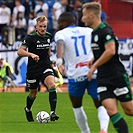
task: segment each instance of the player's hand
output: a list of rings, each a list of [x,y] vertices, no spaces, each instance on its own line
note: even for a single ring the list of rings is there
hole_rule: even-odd
[[[92,68],[91,67],[93,63],[94,59],[91,60],[87,62],[89,63],[87,64],[88,68]]]
[[[65,67],[61,64],[58,64],[58,68],[60,73],[63,75],[67,74],[66,73]]]
[[[92,66],[87,75],[88,81],[91,81],[93,73],[96,69],[96,68]]]
[[[36,61],[37,62],[38,62],[40,58],[39,57],[38,55],[32,53],[31,55],[32,59]]]
[[[87,66],[89,67],[87,68],[91,68],[92,64],[92,61],[89,61]]]

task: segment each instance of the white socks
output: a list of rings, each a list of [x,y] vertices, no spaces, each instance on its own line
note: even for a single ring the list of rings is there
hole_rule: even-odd
[[[73,111],[75,116],[76,122],[81,131],[81,133],[90,133],[90,131],[87,120],[87,117],[84,111],[83,107],[78,107],[80,108],[73,108]],[[100,130],[102,130],[102,129],[107,132],[109,123],[109,117],[106,110],[103,106],[101,106],[97,109],[98,111],[98,117],[100,124]]]
[[[108,130],[109,118],[109,117],[106,110],[103,106],[101,106],[97,109],[98,111],[98,117],[100,124],[100,130],[102,130],[102,129],[106,131]]]
[[[74,113],[76,121],[77,124],[81,131],[81,133],[90,133],[90,131],[87,120],[87,117],[84,111],[83,107],[78,107],[80,108],[73,108]]]

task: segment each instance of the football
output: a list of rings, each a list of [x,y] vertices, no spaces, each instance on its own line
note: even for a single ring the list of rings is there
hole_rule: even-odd
[[[38,123],[48,123],[50,120],[50,115],[45,111],[41,111],[36,115],[36,119]]]

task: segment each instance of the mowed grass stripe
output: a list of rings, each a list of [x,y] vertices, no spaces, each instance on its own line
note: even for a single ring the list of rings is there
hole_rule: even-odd
[[[18,132],[25,133],[80,133],[80,131],[77,126],[75,120],[70,100],[69,99],[68,93],[58,93],[58,100],[56,112],[60,117],[60,119],[59,120],[54,122],[50,122],[46,124],[41,124],[37,123],[36,119],[36,115],[38,112],[43,110],[48,112],[50,114],[50,110],[48,98],[48,93],[46,92],[39,92],[35,101],[32,109],[35,122],[30,123],[26,121],[24,110],[25,105],[26,101],[25,101],[28,94],[28,92],[24,92],[26,93],[0,93],[0,133],[20,133]],[[91,131],[91,133],[98,133],[99,131],[99,122],[97,116],[97,111],[94,106],[92,99],[86,94],[85,95],[83,101],[83,106],[88,117],[88,121]],[[133,117],[128,117],[130,116],[125,115],[121,107],[119,107],[121,113],[127,122],[129,126],[129,133],[133,133]],[[108,133],[116,133],[116,132],[113,127],[111,121],[109,125],[109,129]]]

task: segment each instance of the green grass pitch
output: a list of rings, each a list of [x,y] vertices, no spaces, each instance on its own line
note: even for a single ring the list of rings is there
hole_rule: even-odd
[[[80,133],[80,131],[77,126],[74,117],[71,104],[69,98],[68,93],[58,93],[58,100],[56,112],[60,117],[60,119],[59,120],[54,122],[50,122],[46,124],[41,124],[37,123],[36,118],[35,119],[36,115],[39,111],[45,110],[44,111],[50,112],[48,98],[48,93],[46,92],[39,92],[35,101],[32,109],[35,122],[29,123],[26,120],[24,110],[26,96],[28,95],[28,92],[23,93],[0,93],[0,133]],[[97,110],[96,110],[90,97],[86,94],[85,95],[83,101],[83,106],[87,115],[88,119],[88,121],[91,131],[91,133],[98,133],[99,131],[99,123],[97,117]],[[121,107],[119,107],[120,112],[125,119],[128,124],[129,128],[129,133],[133,133],[133,117],[126,116],[123,111]],[[108,133],[116,133],[116,132],[113,127],[111,122],[110,121]]]

